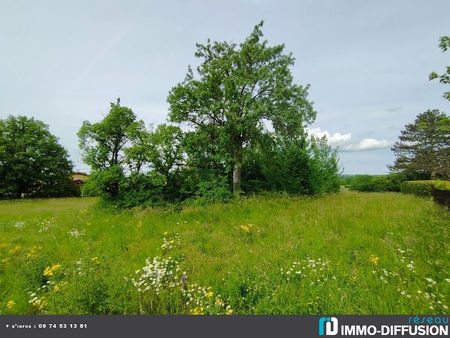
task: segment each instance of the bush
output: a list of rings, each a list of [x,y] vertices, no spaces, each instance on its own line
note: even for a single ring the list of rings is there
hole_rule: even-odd
[[[401,187],[401,193],[413,194],[417,196],[426,197],[431,197],[433,189],[450,190],[450,181],[432,180],[419,180],[417,181],[408,181],[402,182]]]
[[[133,174],[126,178],[122,179],[119,189],[119,193],[115,201],[118,206],[128,208],[142,205],[143,206],[155,206],[164,204],[163,195],[163,188],[166,183],[165,177],[155,172],[151,172],[147,174]]]
[[[406,179],[403,175],[399,174],[390,174],[388,175],[380,176],[360,175],[344,179],[347,187],[352,191],[371,192],[399,192],[401,183]]]
[[[226,178],[220,177],[211,177],[207,180],[199,182],[197,189],[196,196],[194,203],[200,205],[205,205],[209,203],[221,202],[225,202],[231,199],[233,196],[229,188]]]

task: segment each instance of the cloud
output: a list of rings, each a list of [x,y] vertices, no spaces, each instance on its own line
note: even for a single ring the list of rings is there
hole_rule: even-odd
[[[354,144],[349,144],[342,147],[341,151],[364,151],[389,148],[391,146],[391,142],[388,141],[383,139],[384,140],[379,140],[371,138],[366,138]]]
[[[351,133],[345,134],[337,133],[331,134],[327,131],[322,131],[321,128],[314,128],[312,129],[308,129],[307,132],[312,136],[316,137],[321,138],[324,136],[327,138],[328,144],[335,147],[335,146],[339,146],[348,142],[351,140]]]
[[[379,140],[372,138],[365,138],[361,140],[357,140],[352,142],[352,134],[350,133],[343,134],[338,132],[331,134],[331,133],[320,128],[307,129],[308,134],[315,137],[321,138],[325,136],[327,139],[329,145],[333,147],[337,147],[341,152],[348,152],[365,151],[381,149],[385,149],[390,147],[392,143],[386,139]]]
[[[387,108],[386,111],[389,112],[397,112],[403,109],[402,108],[401,106],[395,106],[393,107]]]

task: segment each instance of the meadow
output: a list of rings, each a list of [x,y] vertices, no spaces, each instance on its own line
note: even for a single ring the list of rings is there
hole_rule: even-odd
[[[283,195],[267,195],[245,198],[226,204],[177,208],[151,208],[120,211],[99,207],[95,198],[78,198],[4,201],[0,202],[0,314],[311,314],[447,314],[450,298],[450,265],[449,236],[450,212],[429,200],[396,193],[372,193],[342,192],[318,197],[291,197]]]

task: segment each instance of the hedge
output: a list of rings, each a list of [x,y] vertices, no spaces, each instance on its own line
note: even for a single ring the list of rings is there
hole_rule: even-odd
[[[418,196],[427,197],[431,197],[433,189],[448,190],[450,191],[450,181],[434,180],[419,180],[415,181],[405,181],[400,184],[400,190],[402,193],[413,194]]]

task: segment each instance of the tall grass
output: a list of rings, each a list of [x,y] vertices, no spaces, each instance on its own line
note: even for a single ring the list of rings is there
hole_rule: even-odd
[[[0,313],[45,313],[60,314],[96,313],[103,314],[146,313],[303,314],[331,313],[338,314],[428,314],[447,313],[450,298],[449,235],[450,216],[446,210],[430,201],[395,193],[365,193],[348,192],[317,198],[268,195],[239,200],[231,203],[187,208],[181,211],[169,209],[137,209],[125,211],[114,211],[98,208],[95,199],[59,199],[0,202]]]

